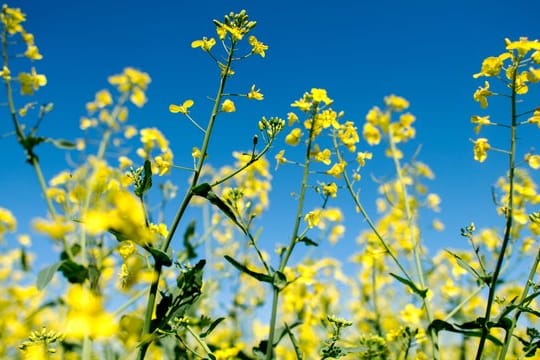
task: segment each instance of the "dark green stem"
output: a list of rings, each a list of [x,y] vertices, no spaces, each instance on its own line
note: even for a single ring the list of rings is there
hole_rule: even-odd
[[[505,256],[506,250],[511,239],[513,222],[513,200],[514,184],[515,162],[516,138],[517,121],[516,96],[516,80],[519,63],[519,58],[515,65],[512,77],[511,113],[511,139],[509,158],[509,186],[508,203],[506,211],[506,220],[504,236],[502,244],[494,271],[489,286],[489,290],[485,313],[483,321],[482,333],[480,339],[477,350],[476,360],[481,360],[487,338],[489,331],[488,324],[491,315],[491,311],[495,297],[497,284],[500,274]]]

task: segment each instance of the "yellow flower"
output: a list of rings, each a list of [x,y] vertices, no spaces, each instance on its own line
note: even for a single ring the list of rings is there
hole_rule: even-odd
[[[402,311],[400,312],[400,316],[403,322],[409,326],[416,327],[421,324],[420,323],[420,322],[422,314],[422,309],[417,308],[417,307],[412,304],[406,304]]]
[[[328,196],[334,198],[337,196],[337,190],[338,188],[335,182],[331,182],[333,183],[325,184],[322,187],[322,189],[323,195]]]
[[[482,63],[480,72],[473,75],[474,79],[482,76],[490,77],[494,77],[498,76],[502,68],[504,60],[511,57],[511,56],[508,52],[497,57],[487,57]]]
[[[487,139],[485,138],[478,138],[478,139],[474,141],[474,158],[476,161],[483,162],[486,160],[487,156],[487,152],[490,148],[490,146]]]
[[[536,170],[540,168],[540,155],[534,154],[526,154],[525,156],[525,160],[531,168]]]
[[[329,165],[331,162],[331,153],[330,149],[325,149],[321,151],[318,145],[315,145],[314,149],[311,154],[314,158],[316,161],[321,162],[326,165]]]
[[[296,122],[299,120],[298,116],[294,113],[293,112],[289,112],[287,115],[288,125],[291,126]]]
[[[344,123],[346,124],[341,125],[338,131],[337,135],[342,144],[346,146],[350,152],[354,152],[356,149],[356,145],[360,140],[357,132],[353,122],[348,121]]]
[[[146,152],[148,152],[157,146],[162,152],[166,151],[168,148],[168,144],[169,144],[167,140],[161,132],[161,131],[156,128],[146,128],[140,130],[140,137],[141,135],[140,142],[144,145]]]
[[[43,58],[42,54],[40,54],[38,47],[34,45],[29,45],[27,48],[26,52],[24,54],[26,57],[32,60],[40,60]]]
[[[372,159],[372,153],[370,152],[358,152],[357,155],[357,161],[360,167],[365,166],[365,163],[366,159]]]
[[[130,240],[123,240],[118,246],[118,251],[120,255],[124,260],[126,259],[136,252],[136,247],[134,242]]]
[[[192,156],[194,159],[198,159],[201,158],[201,152],[199,148],[195,147],[193,147],[192,150]]]
[[[75,284],[70,287],[66,295],[65,302],[68,307],[67,323],[64,331],[67,337],[73,337],[79,339],[86,337],[99,338],[108,338],[117,332],[117,322],[113,315],[106,312],[103,306],[102,298],[79,284]]]
[[[255,85],[252,85],[250,92],[247,94],[247,98],[250,99],[259,100],[263,100],[263,95],[264,94],[260,93],[260,89],[255,89]]]
[[[484,87],[480,87],[475,91],[473,95],[473,99],[478,102],[479,102],[482,108],[486,108],[488,105],[487,97],[493,95],[493,94],[489,89],[490,85],[488,81],[485,81],[485,83]]]
[[[376,127],[369,122],[368,122],[364,124],[363,131],[363,136],[366,141],[369,145],[375,145],[379,144],[381,140],[381,136],[380,132],[377,127]]]
[[[485,116],[480,116],[474,115],[471,117],[471,121],[473,124],[477,124],[477,125],[474,130],[477,135],[483,125],[488,125],[492,124],[489,119],[490,117],[489,115]]]
[[[285,150],[280,150],[275,156],[276,162],[277,160],[277,165],[286,163],[287,161],[287,160],[284,156]]]
[[[320,223],[321,219],[322,212],[319,208],[308,213],[304,216],[304,220],[308,225],[309,228],[312,228],[316,226]]]
[[[135,105],[140,108],[145,104],[147,100],[144,91],[139,87],[134,87],[130,96],[130,101]]]
[[[532,50],[536,50],[536,51],[540,50],[540,42],[537,40],[530,41],[527,37],[522,37],[517,41],[510,41],[509,39],[505,39],[506,45],[506,50],[515,50],[518,52],[519,56],[523,57],[526,53]]]
[[[231,113],[229,112],[234,112],[237,110],[233,101],[229,99],[225,99],[227,100],[224,100],[221,106],[221,111],[224,112]]]
[[[293,128],[290,133],[285,137],[285,141],[288,145],[293,146],[294,146],[298,145],[300,141],[303,134],[300,128]]]
[[[12,213],[8,210],[0,207],[0,240],[4,239],[3,238],[3,236],[7,231],[11,232],[15,231],[17,222],[15,218]]]
[[[324,89],[317,88],[313,88],[312,87],[311,92],[312,99],[314,103],[324,103],[325,105],[329,105],[334,101],[327,96],[327,91]]]
[[[194,101],[190,99],[189,99],[185,101],[184,101],[182,105],[177,105],[173,104],[169,105],[169,111],[172,113],[180,113],[185,115],[189,113],[189,108],[193,106],[194,105]]]
[[[391,94],[391,95],[384,97],[384,101],[387,107],[388,107],[394,111],[402,111],[408,108],[409,107],[409,103],[405,98]]]
[[[191,43],[191,48],[196,48],[200,47],[203,51],[208,52],[210,51],[212,47],[216,44],[216,42],[214,38],[206,39],[208,38],[204,36],[202,40],[196,40]]]
[[[0,16],[0,20],[9,34],[14,34],[18,32],[22,32],[23,30],[21,23],[26,20],[26,15],[18,8],[9,8],[5,3],[2,8],[2,11]]]
[[[540,108],[537,108],[534,112],[532,117],[530,117],[527,121],[530,123],[535,123],[540,129]]]
[[[162,176],[169,173],[171,168],[173,164],[173,154],[171,150],[170,149],[166,149],[162,154],[155,157],[154,160],[158,169],[158,176]]]
[[[264,58],[265,56],[265,51],[268,50],[268,46],[257,40],[258,39],[254,36],[250,36],[248,40],[250,45],[252,46],[252,53],[259,55]]]
[[[21,84],[21,95],[33,95],[34,91],[39,89],[39,87],[43,87],[47,84],[47,80],[46,76],[41,74],[37,74],[35,69],[33,66],[31,69],[31,73],[27,73],[21,72],[18,77]]]
[[[60,240],[64,238],[68,232],[72,232],[75,228],[73,222],[61,218],[57,218],[57,219],[53,221],[42,219],[37,219],[33,222],[33,226],[36,231],[44,233],[50,237],[55,240]]]
[[[346,164],[346,162],[342,161],[341,162],[334,164],[326,173],[337,178],[340,178],[345,168]]]

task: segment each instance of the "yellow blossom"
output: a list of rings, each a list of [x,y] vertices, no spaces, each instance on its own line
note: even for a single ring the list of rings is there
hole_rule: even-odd
[[[485,138],[478,138],[478,139],[474,141],[474,158],[476,161],[483,162],[486,160],[487,156],[487,152],[490,148],[490,146],[487,139]]]
[[[360,167],[365,166],[366,160],[368,160],[372,159],[372,155],[373,156],[371,152],[358,152],[357,155],[357,161]]]
[[[540,155],[534,154],[526,154],[525,156],[525,160],[531,168],[536,170],[540,168]]]
[[[309,228],[312,228],[316,226],[320,223],[321,219],[322,212],[319,208],[308,213],[304,216],[304,219],[308,225]]]
[[[26,20],[26,15],[18,8],[11,8],[4,4],[2,8],[2,11],[0,16],[0,20],[9,34],[14,34],[18,32],[22,32],[23,30],[21,23]]]
[[[489,115],[485,116],[472,115],[471,120],[472,123],[477,125],[474,130],[477,134],[479,133],[482,126],[487,125],[491,125],[490,117]]]
[[[259,55],[264,58],[265,56],[265,51],[268,50],[268,46],[259,41],[254,35],[250,36],[248,40],[250,45],[252,46],[252,53],[255,54]]]
[[[294,146],[298,145],[300,141],[303,134],[300,128],[295,128],[291,130],[291,131],[285,138],[285,142],[289,145]]]
[[[286,163],[287,161],[287,160],[284,156],[285,150],[280,150],[275,156],[276,162],[277,160],[277,165]]]
[[[338,188],[336,183],[334,182],[327,184],[323,184],[322,189],[323,195],[328,196],[334,198],[337,196],[337,190]]]
[[[144,92],[141,88],[137,87],[133,88],[132,93],[130,96],[130,101],[135,105],[140,108],[147,102],[146,96]]]
[[[299,120],[297,115],[295,113],[291,112],[290,112],[287,114],[288,126],[292,126],[293,124]]]
[[[194,48],[199,48],[199,47],[204,51],[208,53],[211,49],[216,43],[215,39],[213,38],[208,39],[208,38],[204,36],[202,40],[196,40],[191,43],[191,47]]]
[[[246,95],[248,99],[261,100],[263,100],[263,95],[260,91],[260,89],[255,89],[255,85],[252,85],[252,86],[249,93]]]
[[[363,131],[363,136],[366,141],[369,145],[376,145],[380,143],[381,139],[381,135],[377,127],[368,122],[364,124]]]
[[[344,123],[346,124],[341,125],[338,131],[337,135],[342,144],[346,146],[350,152],[354,152],[356,149],[356,145],[359,141],[359,137],[353,122],[348,121]]]
[[[331,162],[331,153],[330,149],[325,149],[321,151],[319,146],[316,144],[310,155],[313,156],[316,161],[321,162],[326,165],[329,165]]]
[[[394,111],[402,111],[408,108],[409,107],[409,103],[405,98],[391,94],[391,95],[384,97],[384,101],[387,107],[388,107]]]
[[[119,243],[118,248],[117,248],[119,253],[124,260],[136,252],[136,247],[134,242],[130,240],[125,240]]]
[[[41,74],[37,74],[37,73],[34,67],[31,68],[31,73],[20,72],[18,78],[21,84],[21,95],[33,95],[34,91],[38,90],[39,88],[44,86],[47,84],[47,80],[46,76]]]
[[[224,100],[221,106],[221,111],[224,112],[231,113],[229,112],[234,112],[237,110],[233,101],[229,99],[225,99],[227,100]]]
[[[421,316],[423,311],[412,304],[406,304],[402,311],[400,313],[401,318],[403,322],[409,326],[411,326],[416,327],[420,325]]]
[[[333,176],[337,178],[340,178],[345,168],[347,162],[341,161],[339,163],[335,163],[330,169],[326,171],[327,174]]]
[[[182,105],[177,105],[173,104],[169,105],[169,111],[172,113],[178,113],[186,115],[189,111],[189,108],[193,106],[194,105],[194,101],[190,99],[184,101]]]
[[[172,150],[168,149],[159,155],[154,158],[158,171],[158,176],[162,176],[169,173],[170,169],[173,164],[173,155]]]
[[[486,108],[488,105],[487,97],[493,95],[493,93],[489,90],[490,86],[489,82],[485,81],[484,87],[480,87],[474,92],[473,97],[475,101],[479,102],[482,108]]]
[[[537,40],[530,41],[527,37],[522,37],[517,41],[510,41],[509,39],[505,39],[506,45],[506,50],[516,50],[521,57],[525,56],[528,52],[532,50],[536,50],[536,51],[540,50],[540,42]]]
[[[39,51],[38,47],[34,45],[29,45],[27,48],[27,49],[24,54],[26,57],[32,60],[41,60],[43,57],[41,53]]]
[[[15,218],[12,213],[8,210],[0,207],[0,240],[4,239],[3,238],[3,235],[7,232],[11,232],[15,231],[17,222]]]
[[[60,218],[53,220],[37,219],[33,221],[33,226],[36,231],[43,233],[49,236],[55,240],[60,240],[64,238],[66,234],[72,232],[75,228],[74,223],[69,220],[67,220]]]
[[[493,77],[498,76],[501,70],[503,65],[503,61],[511,55],[507,53],[497,57],[487,57],[482,63],[480,72],[473,75],[474,79],[482,76]]]
[[[314,103],[324,103],[325,105],[329,105],[334,101],[327,96],[327,91],[324,89],[317,88],[313,88],[312,87],[311,92],[312,99]]]
[[[192,150],[192,156],[194,159],[198,159],[201,158],[201,152],[199,148],[195,147],[193,147]]]

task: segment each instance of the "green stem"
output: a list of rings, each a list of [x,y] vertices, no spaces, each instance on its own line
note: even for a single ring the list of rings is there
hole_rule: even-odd
[[[401,185],[403,194],[403,199],[407,221],[410,233],[410,240],[413,244],[413,256],[419,283],[421,289],[426,289],[425,281],[425,277],[422,266],[420,256],[421,247],[420,246],[420,240],[414,237],[413,224],[413,218],[409,203],[409,197],[406,185],[403,178],[403,170],[399,160],[396,155],[397,153],[397,149],[392,131],[391,125],[389,128],[389,142],[395,167],[397,174],[398,180]],[[438,337],[436,330],[430,330],[430,337],[432,342],[433,358],[437,359],[439,358]],[[431,323],[433,319],[430,303],[424,295],[422,299],[428,322]]]
[[[223,70],[217,94],[201,148],[201,157],[193,176],[190,187],[187,191],[181,204],[174,218],[165,241],[161,249],[166,252],[169,247],[179,224],[193,196],[192,189],[196,187],[201,174],[211,137],[212,132],[219,110],[219,106],[223,95],[228,74],[232,62],[235,44],[234,41],[231,47],[226,65]],[[142,333],[143,337],[149,335],[153,311],[155,304],[158,288],[159,281],[162,269],[160,264],[156,264],[155,269],[155,277],[150,288]],[[146,342],[140,345],[137,359],[140,360],[144,359],[147,350],[151,342]]]
[[[516,87],[516,80],[520,59],[517,59],[514,69],[512,79],[511,112],[511,140],[509,158],[509,190],[504,237],[495,268],[489,286],[489,290],[482,330],[482,332],[477,350],[476,360],[481,360],[487,337],[489,333],[488,323],[490,319],[492,307],[495,297],[497,283],[502,267],[507,247],[510,242],[513,223],[513,202],[514,182],[515,162],[516,140],[517,120]]]
[[[298,240],[298,234],[304,208],[305,197],[309,175],[312,143],[314,136],[314,130],[316,126],[315,121],[318,108],[317,105],[312,108],[311,116],[312,122],[307,143],[305,155],[306,160],[303,169],[303,174],[294,225],[290,241],[285,251],[282,256],[278,270],[283,272],[288,262],[294,248]],[[280,291],[279,287],[273,286],[271,315],[269,327],[268,346],[266,354],[266,360],[271,360],[273,355],[275,330],[277,319],[278,303]]]
[[[515,312],[512,321],[511,327],[507,331],[505,336],[505,340],[503,348],[499,355],[499,360],[504,360],[508,351],[512,337],[512,335],[522,312],[520,309],[528,295],[529,290],[536,274],[537,269],[540,261],[540,248],[533,263],[531,267],[526,283],[524,287],[518,303],[520,305]]]

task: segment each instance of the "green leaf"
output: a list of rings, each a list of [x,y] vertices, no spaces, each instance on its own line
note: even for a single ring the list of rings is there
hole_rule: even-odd
[[[477,279],[482,280],[480,281],[485,282],[484,278],[470,265],[463,260],[460,256],[448,250],[446,250],[449,254],[453,256],[459,266],[471,274]]]
[[[279,289],[283,289],[287,284],[287,279],[285,274],[279,271],[275,271],[274,274],[273,279],[273,283],[272,281],[273,286]]]
[[[205,331],[199,335],[202,338],[204,338],[210,334],[222,321],[226,319],[225,317],[220,317],[212,321],[212,322],[209,326],[206,331]]]
[[[69,260],[63,260],[58,270],[62,272],[65,278],[71,283],[77,284],[78,283],[82,284],[89,277],[89,273],[87,269],[83,266],[73,261]]]
[[[209,201],[212,204],[217,207],[228,217],[247,235],[247,230],[239,223],[232,209],[221,199],[211,190],[211,186],[207,183],[204,183],[197,186],[192,189],[192,193],[197,196],[203,197]]]
[[[272,284],[274,283],[274,279],[272,276],[254,271],[250,269],[246,266],[240,263],[231,257],[227,255],[224,255],[225,259],[240,271],[262,282],[266,282]]]
[[[420,297],[425,298],[427,295],[428,289],[419,289],[413,282],[408,279],[406,279],[393,273],[390,273],[390,275],[400,282],[409,287],[412,291],[420,296]]]
[[[145,160],[143,168],[143,177],[141,183],[136,187],[134,191],[136,195],[141,199],[144,194],[144,193],[150,189],[151,189],[152,185],[152,172],[151,163],[149,160]]]
[[[160,264],[166,267],[168,267],[172,265],[172,260],[170,256],[162,250],[148,246],[144,247],[153,257],[156,263],[156,264]]]
[[[319,246],[319,244],[311,239],[305,236],[304,236],[298,240],[298,242],[302,242],[307,246],[315,246],[315,247]]]
[[[62,139],[47,139],[46,141],[53,144],[56,148],[63,150],[71,150],[76,149],[76,144],[68,140]]]
[[[55,263],[44,268],[38,272],[37,277],[36,286],[39,291],[43,290],[53,278],[55,273],[57,272],[61,265],[62,265],[63,261],[62,261]]]
[[[197,257],[197,253],[195,251],[195,247],[192,245],[191,240],[194,237],[195,233],[195,227],[196,223],[195,220],[192,220],[187,227],[183,237],[183,243],[186,253],[186,255],[188,260],[193,259]]]

